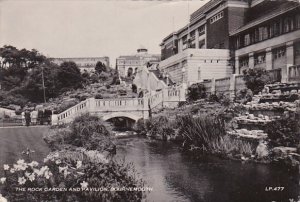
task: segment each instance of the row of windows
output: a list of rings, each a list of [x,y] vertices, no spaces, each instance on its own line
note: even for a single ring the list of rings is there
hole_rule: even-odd
[[[214,23],[215,22],[224,17],[224,13],[222,10],[221,12],[210,18],[210,24]]]
[[[273,61],[281,58],[285,57],[286,53],[286,49],[285,47],[281,47],[272,50],[272,59]],[[266,62],[266,54],[264,51],[263,53],[255,54],[254,57],[254,65],[256,65],[261,64]],[[242,67],[248,67],[249,65],[249,57],[244,57],[239,59],[239,66]]]
[[[300,14],[298,14],[292,17],[287,17],[280,19],[276,19],[278,20],[274,22],[270,22],[270,23],[263,26],[257,27],[240,36],[237,37],[236,42],[236,47],[239,48],[247,46],[258,42],[284,34],[293,31],[297,29],[300,29]]]

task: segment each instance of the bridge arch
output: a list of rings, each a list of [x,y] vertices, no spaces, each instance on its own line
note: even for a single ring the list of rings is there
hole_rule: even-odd
[[[103,115],[102,119],[105,121],[109,120],[110,119],[120,117],[124,117],[134,120],[136,123],[139,119],[143,118],[142,116],[138,116],[138,115],[126,112],[114,112],[112,113],[111,113]]]

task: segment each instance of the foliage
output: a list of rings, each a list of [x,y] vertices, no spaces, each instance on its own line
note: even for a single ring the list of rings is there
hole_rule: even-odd
[[[94,201],[121,201],[126,199],[126,201],[140,201],[143,196],[143,192],[133,191],[110,191],[112,187],[128,187],[135,188],[144,186],[144,182],[136,178],[136,172],[133,167],[129,164],[120,163],[106,158],[100,153],[96,151],[90,151],[79,148],[73,151],[65,150],[51,153],[40,163],[33,161],[29,163],[19,159],[13,166],[9,165],[4,165],[4,176],[2,180],[1,192],[8,201]],[[106,191],[92,191],[91,188],[100,188],[100,187],[109,189]],[[26,190],[32,188],[41,188],[41,191],[28,191]],[[16,188],[24,188],[26,191],[17,191]],[[63,191],[55,191],[52,189],[59,189]]]
[[[299,119],[293,117],[289,117],[287,118],[282,118],[278,120],[271,122],[266,125],[266,130],[265,130],[268,135],[268,137],[270,140],[270,145],[273,146],[280,146],[297,147],[297,146],[300,142],[300,124]]]
[[[252,100],[253,94],[251,90],[249,89],[242,89],[238,91],[237,91],[235,99],[235,101],[240,103],[245,104],[248,102],[251,102]]]
[[[219,102],[219,97],[215,94],[211,94],[208,99],[209,102]]]
[[[140,91],[138,95],[138,98],[143,98],[144,96],[144,92],[142,91]]]
[[[158,136],[162,138],[163,139],[167,139],[167,137],[174,136],[175,134],[174,125],[173,127],[173,122],[168,119],[167,117],[163,116],[157,116],[159,117],[154,117],[149,120],[146,125],[146,128],[150,136]]]
[[[140,119],[139,119],[134,126],[134,129],[137,133],[142,134],[146,134],[146,128],[145,121],[146,121],[148,120]]]
[[[134,84],[132,84],[132,91],[133,93],[137,93],[137,86]]]
[[[261,91],[262,91],[265,85],[271,83],[271,79],[266,70],[262,68],[253,68],[255,69],[250,68],[243,71],[244,76],[243,78],[248,89],[249,89],[254,93],[252,94],[257,94]]]
[[[69,61],[71,62],[63,62],[58,70],[58,74],[56,76],[57,81],[55,82],[59,82],[58,87],[65,88],[69,88],[74,89],[82,87],[82,82],[83,80],[79,69],[75,62]]]
[[[100,94],[96,94],[95,97],[95,99],[103,99],[103,96]]]
[[[107,67],[100,61],[99,60],[96,64],[95,68],[95,72],[99,74],[103,72],[106,72],[107,71]]]
[[[254,154],[254,150],[251,144],[248,142],[238,139],[233,138],[227,135],[224,136],[213,140],[209,146],[211,151],[215,153],[217,153],[225,155],[230,155],[241,154],[245,156],[249,157]]]
[[[47,58],[34,49],[30,51],[25,49],[20,50],[12,46],[5,46],[0,49],[0,64],[1,84],[2,90],[9,96],[5,96],[4,99],[0,100],[2,105],[9,103],[23,106],[26,102],[30,101],[36,103],[44,101],[44,91],[45,89],[46,99],[54,98],[69,90],[74,89],[81,88],[86,78],[83,78],[77,65],[73,62],[64,62],[59,66],[51,62],[51,60]]]
[[[206,96],[206,89],[204,85],[200,83],[195,83],[197,84],[192,84],[189,88],[188,86],[187,98],[188,100],[193,101],[203,98],[207,97]]]
[[[54,111],[57,115],[58,114],[74,106],[80,102],[74,99],[71,100],[66,101],[62,102],[59,106],[58,104],[54,109]]]
[[[212,116],[207,116],[193,117],[190,115],[186,115],[184,116],[177,116],[176,119],[175,124],[178,129],[178,133],[184,140],[184,144],[190,146],[188,145],[193,145],[204,150],[208,151],[210,148],[209,146],[212,141],[224,135],[225,135],[225,126],[224,122],[220,119]]]
[[[13,46],[9,45],[4,45],[0,50],[1,64],[1,68],[14,66],[18,68],[25,67],[23,68],[28,69],[33,68],[46,61],[46,57],[44,56],[36,50],[34,49],[31,50],[23,49],[20,50]]]
[[[112,83],[111,81],[111,85],[120,85],[120,80],[118,75],[115,75],[113,78]]]

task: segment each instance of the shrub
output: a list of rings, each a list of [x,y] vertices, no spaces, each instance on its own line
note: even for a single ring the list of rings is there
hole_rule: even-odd
[[[132,91],[133,93],[137,93],[137,86],[134,84],[132,84]]]
[[[229,96],[223,96],[223,97],[220,101],[221,104],[226,107],[231,106],[229,105],[233,102],[232,101]]]
[[[146,127],[144,122],[146,121],[143,119],[139,119],[136,123],[134,127],[134,129],[137,133],[141,134],[145,134],[146,132]]]
[[[235,101],[240,103],[245,104],[248,102],[252,101],[253,94],[251,90],[249,89],[242,89],[238,91],[237,91],[235,99]]]
[[[255,94],[257,94],[261,91],[262,91],[265,85],[271,83],[271,79],[266,70],[261,68],[255,68],[253,69],[247,69],[243,71],[244,76],[243,79],[244,80],[247,87],[249,89]]]
[[[154,117],[149,120],[150,121],[146,123],[146,128],[150,136],[158,136],[162,138],[163,139],[167,139],[167,137],[173,136],[175,135],[175,131],[173,126],[173,122],[168,119],[167,117],[163,116],[157,116],[159,117]]]
[[[111,130],[111,126],[106,123],[102,122],[100,118],[86,114],[79,116],[66,128],[56,128],[49,131],[44,137],[45,142],[49,144],[50,148],[55,149],[59,149],[67,147],[83,147],[90,150],[96,150],[104,152],[107,152],[112,154],[116,152],[116,147],[112,142],[108,128]]]
[[[204,85],[200,83],[195,83],[197,84],[193,84],[189,87],[188,88],[187,96],[188,100],[193,101],[203,98],[207,97],[206,96],[206,89]]]
[[[186,115],[184,116],[177,116],[176,118],[175,125],[178,129],[178,134],[184,139],[185,145],[193,145],[207,151],[210,149],[209,146],[212,141],[224,135],[225,135],[225,126],[224,122],[220,119],[215,117],[209,116],[202,116],[194,118],[190,115]]]
[[[219,102],[219,97],[215,94],[211,94],[208,99],[209,102]]]
[[[100,94],[96,94],[95,97],[95,99],[103,99],[103,96]]]
[[[269,140],[270,138],[270,145],[273,146],[282,146],[295,147],[299,144],[300,136],[300,123],[298,119],[296,118],[288,117],[290,118],[284,118],[271,122],[266,125],[266,132],[268,135]]]
[[[73,99],[72,100],[66,101],[65,101],[61,104],[56,107],[55,107],[54,111],[55,109],[56,113],[60,113],[74,106],[79,103],[77,100]]]

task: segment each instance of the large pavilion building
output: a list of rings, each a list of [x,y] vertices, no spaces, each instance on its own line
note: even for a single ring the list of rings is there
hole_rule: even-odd
[[[105,57],[81,57],[63,58],[52,58],[52,61],[57,64],[59,65],[64,62],[68,62],[72,61],[76,63],[79,68],[81,72],[88,71],[86,72],[91,72],[95,71],[95,67],[97,63],[98,62],[99,62],[103,63],[106,67],[110,67],[109,57]]]
[[[116,59],[116,69],[118,70],[121,77],[129,77],[136,73],[140,67],[147,65],[149,63],[151,64],[160,62],[161,58],[160,54],[149,54],[147,49],[143,47],[141,47],[137,49],[137,53],[132,55],[128,55],[120,56]]]
[[[160,71],[168,74],[171,79],[177,83],[185,82],[189,84],[209,79],[227,77],[233,73],[240,74],[244,69],[260,67],[270,70],[284,67],[288,65],[300,65],[300,6],[299,1],[285,0],[274,1],[266,0],[212,0],[191,14],[189,23],[182,28],[164,38],[161,44],[161,56],[162,60],[159,66]]]

